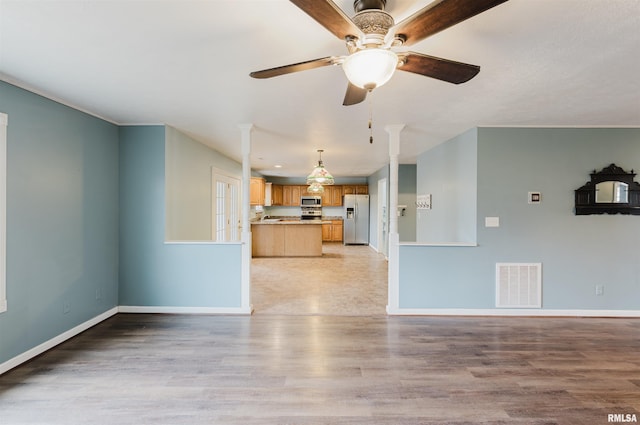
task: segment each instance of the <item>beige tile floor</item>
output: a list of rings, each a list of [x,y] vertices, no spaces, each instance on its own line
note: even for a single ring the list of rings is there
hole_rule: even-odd
[[[368,246],[354,245],[345,246],[341,243],[324,243],[322,257],[290,258],[253,258],[251,266],[251,302],[254,308],[254,314],[301,315],[368,316],[386,314],[387,294],[387,261],[383,255],[376,252]]]

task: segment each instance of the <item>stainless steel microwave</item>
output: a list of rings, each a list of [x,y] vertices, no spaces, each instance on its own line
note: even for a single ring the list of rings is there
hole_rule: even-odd
[[[322,198],[319,196],[302,196],[300,205],[303,206],[322,206]]]

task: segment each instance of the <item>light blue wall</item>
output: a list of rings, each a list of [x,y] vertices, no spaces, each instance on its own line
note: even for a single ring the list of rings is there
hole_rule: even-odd
[[[118,305],[118,128],[106,122],[0,81],[0,112],[8,113],[7,190],[7,287],[8,311],[0,314],[0,364]]]
[[[417,195],[432,194],[432,209],[428,210],[421,209],[417,211],[416,241],[423,243],[476,243],[476,197],[477,175],[477,130],[473,129],[425,152],[418,157],[417,186]]]
[[[477,191],[477,247],[433,247],[404,245],[400,247],[400,308],[457,308],[492,309],[495,305],[495,262],[541,262],[543,269],[543,309],[568,310],[639,310],[640,303],[640,217],[617,215],[575,216],[573,212],[574,191],[589,180],[589,173],[613,163],[627,169],[640,169],[640,129],[534,129],[482,128],[478,130]],[[484,228],[484,219],[487,215],[500,217],[500,228]],[[541,191],[542,203],[538,205],[527,204],[528,191]],[[595,296],[595,285],[604,285],[604,296]]]
[[[240,307],[241,267],[241,244],[166,244],[164,240],[165,232],[165,127],[161,126],[120,127],[120,305],[137,306],[234,308]]]

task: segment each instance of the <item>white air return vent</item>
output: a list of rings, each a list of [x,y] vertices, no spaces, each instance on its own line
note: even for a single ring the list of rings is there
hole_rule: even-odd
[[[496,307],[501,308],[541,308],[541,263],[496,263]]]

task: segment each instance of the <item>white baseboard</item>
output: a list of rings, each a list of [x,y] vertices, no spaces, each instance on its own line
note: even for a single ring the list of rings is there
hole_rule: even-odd
[[[444,308],[440,309],[436,308],[430,309],[417,309],[399,308],[393,309],[387,306],[387,314],[391,316],[495,316],[497,317],[504,316],[569,317],[611,317],[622,318],[626,317],[633,318],[640,317],[640,310],[588,310],[578,309],[574,310],[546,309],[448,309]]]
[[[222,307],[182,307],[160,306],[118,306],[118,313],[135,313],[158,314],[200,314],[223,315],[251,315],[253,311],[252,305],[247,309],[240,307],[230,307],[226,308]]]
[[[27,351],[1,364],[0,365],[0,375],[33,358],[60,344],[92,327],[118,313],[118,306],[111,309],[63,333]]]

